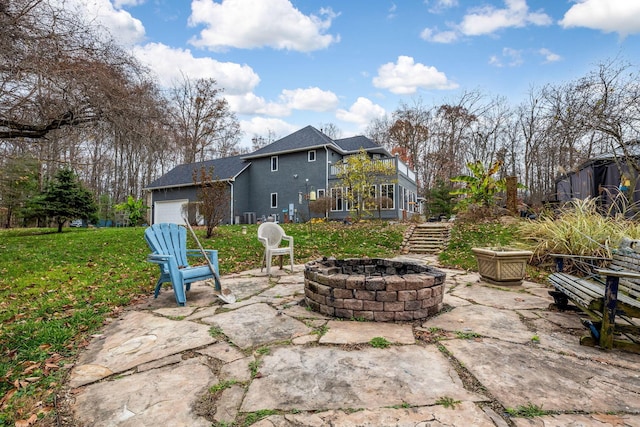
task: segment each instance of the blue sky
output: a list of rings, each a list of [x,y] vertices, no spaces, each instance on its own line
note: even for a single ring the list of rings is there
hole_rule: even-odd
[[[162,85],[169,86],[184,74],[193,78],[210,77],[216,79],[244,131],[243,146],[255,135],[282,137],[307,125],[336,124],[344,137],[361,134],[373,119],[393,112],[403,102],[410,105],[419,99],[426,106],[455,101],[463,92],[478,90],[490,97],[504,96],[514,105],[525,99],[530,88],[570,81],[585,75],[600,63],[618,57],[637,66],[640,61],[640,0],[497,0],[477,1],[455,0],[216,0],[75,0],[88,16],[109,28],[117,39],[153,70]]]

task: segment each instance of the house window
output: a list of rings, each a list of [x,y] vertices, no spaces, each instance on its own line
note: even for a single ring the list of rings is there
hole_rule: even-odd
[[[417,200],[415,192],[411,191],[409,193],[409,211],[412,212],[417,212]]]
[[[331,191],[331,199],[332,201],[331,206],[331,211],[342,211],[343,209],[343,205],[342,190],[343,189],[335,187],[337,188],[331,188],[330,193]]]
[[[314,162],[316,159],[316,150],[309,150],[308,153],[308,162]]]
[[[410,193],[408,189],[404,188],[403,189],[404,208],[404,209],[408,211],[409,211]]]
[[[277,198],[277,193],[271,193],[271,208],[276,208],[278,207]]]
[[[278,156],[272,156],[271,159],[271,171],[278,171]]]
[[[380,189],[380,193],[382,198],[381,205],[382,209],[394,209],[394,184],[381,184]]]
[[[317,196],[318,198],[322,198],[326,196],[326,194],[325,189],[318,189],[317,192]]]
[[[352,192],[351,188],[344,188],[343,191],[343,207],[345,211],[349,211],[351,209],[349,201],[352,197],[351,198]]]

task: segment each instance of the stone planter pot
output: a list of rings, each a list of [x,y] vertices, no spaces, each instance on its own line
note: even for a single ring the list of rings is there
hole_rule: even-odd
[[[487,247],[485,248],[472,248],[477,260],[479,273],[488,282],[500,285],[520,285],[525,277],[525,268],[529,259],[533,253],[530,251],[504,247]]]

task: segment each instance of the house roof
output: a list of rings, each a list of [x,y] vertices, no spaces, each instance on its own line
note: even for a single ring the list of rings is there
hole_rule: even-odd
[[[297,151],[305,150],[322,147],[328,145],[333,145],[337,151],[339,149],[329,137],[312,126],[307,126],[299,130],[251,153],[241,157],[244,159],[250,159]]]
[[[334,140],[312,126],[307,126],[260,149],[248,154],[181,165],[176,167],[147,186],[145,190],[180,187],[193,185],[193,172],[199,172],[203,166],[207,172],[212,168],[215,180],[232,180],[251,164],[249,160],[263,157],[330,146],[334,150],[342,155],[356,153],[360,148],[364,148],[367,152],[373,152],[382,153],[391,156],[384,148],[365,136],[357,136]]]
[[[214,179],[218,181],[231,180],[238,176],[242,171],[251,164],[243,160],[242,156],[231,156],[233,157],[220,158],[206,161],[180,165],[171,170],[167,173],[151,183],[144,189],[152,189],[176,187],[189,186],[194,184],[194,172],[198,174],[203,167],[207,173],[213,168],[213,173]]]
[[[339,146],[345,153],[356,152],[363,148],[369,152],[379,152],[384,153],[390,156],[390,154],[382,147],[370,139],[362,135],[352,137],[335,140],[335,144]]]
[[[384,148],[380,146],[370,139],[364,136],[357,136],[334,140],[312,126],[307,126],[252,153],[243,156],[244,159],[250,159],[274,155],[323,147],[329,145],[336,151],[342,154],[354,153],[358,151],[362,148],[369,152],[379,152],[391,156]]]

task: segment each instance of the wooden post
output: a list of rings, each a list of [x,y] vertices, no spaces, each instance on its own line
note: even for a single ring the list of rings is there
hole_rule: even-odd
[[[512,214],[516,215],[518,214],[517,203],[517,176],[510,176],[506,178],[506,193],[507,199],[506,204],[507,210],[511,212]]]
[[[616,313],[617,298],[619,283],[619,277],[617,276],[608,275],[606,279],[604,301],[604,306],[602,310],[602,324],[600,333],[599,346],[605,349],[610,349],[613,347],[614,337],[615,313]]]

